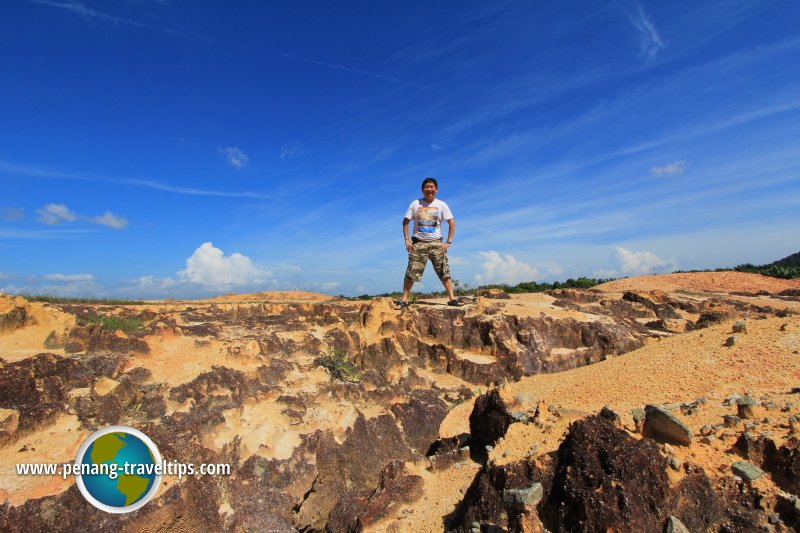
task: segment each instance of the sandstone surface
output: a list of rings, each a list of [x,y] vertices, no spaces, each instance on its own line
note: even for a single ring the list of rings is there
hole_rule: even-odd
[[[625,279],[588,290],[564,290],[499,299],[479,297],[464,308],[448,308],[444,299],[427,299],[399,313],[387,298],[353,302],[299,294],[232,295],[204,301],[157,301],[125,306],[41,304],[0,295],[0,457],[5,464],[72,461],[82,440],[99,427],[123,423],[149,434],[165,458],[188,463],[229,463],[231,476],[165,477],[155,500],[127,516],[105,514],[84,501],[71,478],[17,475],[11,467],[0,472],[0,531],[146,530],[151,531],[473,531],[562,531],[576,530],[659,531],[682,523],[689,531],[795,527],[800,468],[797,436],[800,376],[800,322],[793,293],[800,283],[741,273],[699,273]],[[680,446],[669,446],[640,433],[631,412],[651,404],[665,408],[696,437]],[[741,396],[759,401],[753,418],[733,420]],[[354,372],[343,375],[319,362],[341,360],[353,364]],[[724,346],[736,323],[745,319],[747,327],[732,347]],[[743,460],[765,473],[750,480],[738,475]],[[122,332],[96,317],[126,320],[138,326]]]

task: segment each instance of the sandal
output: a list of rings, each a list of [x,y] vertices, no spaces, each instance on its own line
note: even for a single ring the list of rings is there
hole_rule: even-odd
[[[410,305],[410,303],[405,301],[399,300],[395,300],[394,302],[397,307],[395,307],[395,310],[397,310],[401,311],[407,309]]]
[[[465,305],[465,304],[458,299],[456,297],[456,299],[448,301],[447,305],[450,306],[457,307],[461,307]]]

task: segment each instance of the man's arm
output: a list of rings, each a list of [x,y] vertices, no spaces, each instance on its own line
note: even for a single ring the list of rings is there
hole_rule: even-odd
[[[403,232],[405,244],[406,247],[409,252],[413,250],[414,246],[409,236],[409,225],[410,219],[404,217],[402,225],[403,227]]]
[[[446,221],[448,224],[448,237],[446,241],[442,243],[441,247],[446,250],[450,245],[452,243],[455,231],[456,224],[454,217]]]

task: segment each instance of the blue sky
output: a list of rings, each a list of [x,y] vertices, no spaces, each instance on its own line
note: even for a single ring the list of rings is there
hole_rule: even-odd
[[[640,1],[596,2],[246,2],[17,0],[0,7],[0,290],[78,296],[195,297],[232,292],[297,289],[349,295],[400,290],[406,261],[400,223],[424,176],[435,176],[458,224],[450,254],[454,278],[466,283],[549,281],[581,276],[621,276],[772,262],[800,249],[800,3],[787,1],[673,2]],[[422,288],[441,287],[429,266]]]

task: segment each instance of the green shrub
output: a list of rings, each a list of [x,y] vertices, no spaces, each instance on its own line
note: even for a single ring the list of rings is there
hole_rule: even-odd
[[[346,382],[355,382],[359,381],[361,377],[354,363],[350,360],[345,352],[333,349],[329,349],[328,351],[320,355],[315,361],[317,365],[326,368],[335,379]]]
[[[111,331],[120,330],[126,333],[134,333],[142,329],[144,325],[142,320],[136,318],[132,318],[109,316],[91,315],[81,320],[88,324],[100,324],[103,330]]]

